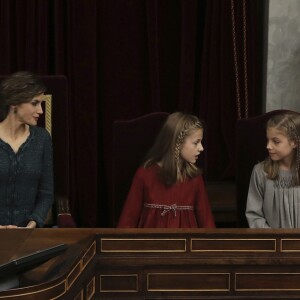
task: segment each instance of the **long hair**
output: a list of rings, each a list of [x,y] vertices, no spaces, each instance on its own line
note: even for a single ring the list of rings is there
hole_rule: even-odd
[[[159,162],[161,163],[160,176],[164,183],[169,186],[175,183],[179,180],[183,180],[188,177],[192,178],[202,173],[201,170],[194,164],[187,162],[181,158],[180,151],[185,138],[199,129],[203,129],[203,122],[199,120],[196,116],[182,113],[180,112],[176,112],[169,115],[158,135],[152,147],[148,152],[145,158],[143,166],[146,168],[154,164]]]
[[[276,115],[270,118],[267,123],[267,128],[274,128],[280,131],[287,137],[290,142],[294,142],[296,144],[295,153],[292,160],[292,169],[294,173],[293,179],[291,185],[300,185],[300,137],[300,114],[289,112],[291,113],[287,113]],[[279,175],[279,161],[274,161],[269,157],[264,160],[264,170],[266,173],[268,178],[273,180],[278,179]]]
[[[34,74],[30,72],[26,71],[19,71],[9,76],[1,82],[0,87],[0,121],[3,121],[7,116],[9,109],[11,105],[17,105],[23,103],[29,102],[36,96],[45,92],[46,88],[43,82]]]

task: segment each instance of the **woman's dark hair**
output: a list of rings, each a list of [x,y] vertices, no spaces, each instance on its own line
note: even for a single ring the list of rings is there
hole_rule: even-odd
[[[0,87],[0,121],[6,118],[9,111],[10,105],[16,105],[29,102],[37,95],[44,93],[46,90],[44,83],[34,74],[30,72],[26,71],[19,71],[9,76],[1,82]]]

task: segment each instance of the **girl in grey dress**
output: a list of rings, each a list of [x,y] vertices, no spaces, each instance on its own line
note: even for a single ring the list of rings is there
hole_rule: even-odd
[[[267,123],[267,149],[269,153],[269,157],[254,166],[251,176],[247,200],[246,215],[248,222],[250,228],[300,228],[300,153],[299,149],[300,145],[300,115],[292,112],[271,117]]]

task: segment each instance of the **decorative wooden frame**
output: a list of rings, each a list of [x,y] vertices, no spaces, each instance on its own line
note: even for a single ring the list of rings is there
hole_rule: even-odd
[[[45,106],[44,108],[45,112],[45,127],[47,131],[48,131],[51,136],[52,134],[52,95],[50,94],[46,94],[44,98]]]

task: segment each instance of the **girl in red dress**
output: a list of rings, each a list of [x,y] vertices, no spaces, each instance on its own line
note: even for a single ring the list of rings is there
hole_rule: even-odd
[[[195,116],[178,112],[170,114],[157,137],[154,144],[146,156],[144,164],[137,170],[130,190],[125,203],[119,220],[118,227],[125,228],[193,228],[199,227],[210,228],[216,227],[214,221],[200,169],[195,164],[201,152],[204,150],[202,145],[203,131],[203,123]]]

